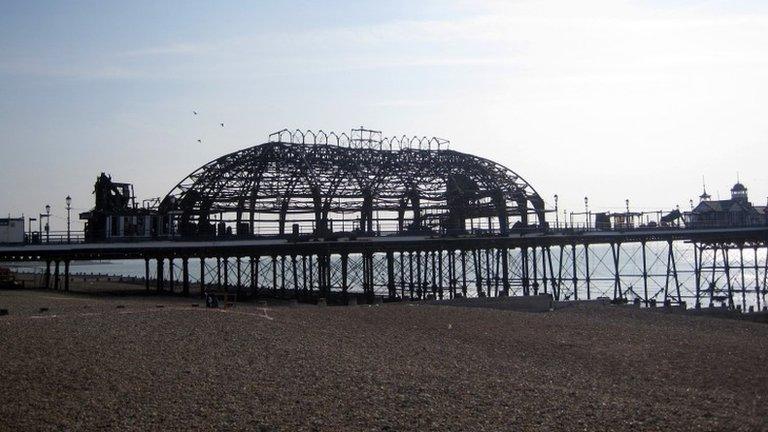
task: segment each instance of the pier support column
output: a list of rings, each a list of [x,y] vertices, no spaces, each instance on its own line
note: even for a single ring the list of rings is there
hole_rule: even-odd
[[[44,280],[45,287],[46,289],[50,289],[51,285],[51,262],[50,260],[46,260],[46,268]]]
[[[482,251],[475,249],[473,252],[476,288],[478,297],[485,297],[485,294],[483,290],[482,277]]]
[[[409,252],[408,256],[409,266],[409,299],[413,301],[415,293],[414,276],[414,259],[413,252]]]
[[[425,268],[430,268],[431,264],[431,286],[429,286],[431,294],[433,299],[437,299],[436,266],[436,255],[435,251],[429,251],[429,257],[426,261]]]
[[[342,294],[343,300],[345,304],[348,304],[348,253],[342,253],[341,258],[341,274]]]
[[[200,276],[199,283],[200,295],[201,299],[204,296],[205,292],[205,276],[206,272],[205,263],[205,258],[201,256],[200,261]]]
[[[188,257],[182,257],[182,291],[185,296],[188,296],[190,289],[189,276]]]
[[[224,289],[225,291],[229,292],[229,257],[223,257],[223,281]]]
[[[718,248],[717,244],[713,244],[713,254],[711,270],[711,280],[707,289],[709,296],[709,308],[714,307],[714,299],[716,286],[717,258]]]
[[[222,280],[221,261],[221,257],[216,257],[216,261],[217,269],[216,267],[217,273],[217,290],[221,291],[222,287]]]
[[[646,241],[641,242],[643,273],[644,298],[644,306],[649,308],[649,302],[648,281],[647,260]]]
[[[756,305],[756,310],[759,311],[761,310],[760,281],[759,272],[758,253],[758,249],[756,245],[754,248],[754,263],[755,283]]]
[[[528,247],[521,247],[522,274],[522,278],[523,294],[526,296],[530,295],[530,289],[529,266],[529,262]]]
[[[278,262],[276,254],[271,257],[272,259],[272,295],[276,297],[277,295],[278,288],[278,284],[277,280],[278,276],[277,262]]]
[[[699,243],[693,242],[694,254],[694,268],[695,290],[695,309],[701,309],[701,268],[702,264],[701,257],[701,249],[698,244]]]
[[[623,294],[621,284],[620,267],[619,265],[620,261],[621,243],[611,243],[612,255],[614,267],[614,300],[623,300]]]
[[[559,301],[561,297],[563,282],[562,284],[563,278],[563,271],[564,251],[565,245],[559,245],[558,273],[557,280],[557,287],[555,293],[555,299]]]
[[[423,261],[423,276],[421,284],[422,295],[424,299],[428,298],[429,286],[429,262],[430,252],[425,251],[423,257],[424,257]]]
[[[405,253],[401,251],[400,252],[400,256],[398,257],[400,260],[400,298],[401,300],[405,300],[405,263],[403,255],[405,255]]]
[[[678,304],[682,301],[680,294],[680,286],[677,272],[672,239],[668,240],[667,259],[664,290],[664,303],[667,304],[670,300],[672,296],[669,291],[670,276],[672,276],[675,286],[676,295],[675,300]]]
[[[69,291],[70,275],[69,269],[70,267],[70,261],[65,259],[64,264],[64,291]]]
[[[438,293],[439,299],[443,300],[444,294],[444,289],[445,285],[444,282],[443,261],[444,257],[442,249],[437,252],[438,256]]]
[[[418,299],[422,299],[422,286],[421,277],[422,271],[421,252],[417,251],[416,254],[416,281],[415,283],[416,295]],[[412,294],[413,297],[413,291]]]
[[[537,249],[534,245],[532,248],[532,259],[533,277],[533,281],[531,285],[534,295],[538,295],[539,288],[538,263]]]
[[[739,269],[741,278],[741,291],[742,307],[742,311],[747,312],[746,297],[746,286],[745,267],[743,249],[743,244],[739,244],[740,267]],[[757,258],[755,256],[755,261]]]
[[[174,262],[173,258],[169,258],[168,260],[169,278],[168,277],[169,283],[169,290],[172,294],[173,293],[175,289],[175,283],[174,266]]]
[[[54,284],[54,290],[59,290],[59,286],[60,272],[59,273],[60,267],[60,261],[56,259],[55,263]]]
[[[541,247],[542,280],[543,292],[544,294],[548,293],[548,284],[547,267],[547,263],[548,247]]]
[[[455,298],[456,290],[455,262],[455,251],[452,249],[447,252],[447,262],[448,280],[449,298],[451,299]]]
[[[308,257],[308,288],[310,293],[312,293],[314,289],[314,272],[313,255],[310,254]]]
[[[492,256],[492,261],[494,278],[494,296],[499,297],[502,290],[503,292],[503,285],[501,291],[500,290],[501,279],[500,275],[501,271],[500,269],[501,265],[501,253],[499,249],[494,249],[496,250],[491,250]]]
[[[258,293],[258,286],[259,266],[260,256],[253,256],[250,260],[250,269],[251,279],[250,284],[251,296],[255,298]]]
[[[395,299],[396,297],[395,283],[394,260],[394,254],[391,250],[386,252],[387,270],[387,277],[388,295],[390,299]]]
[[[492,260],[492,256],[491,258],[492,253],[491,249],[485,249],[485,265],[486,274],[485,278],[487,283],[487,296],[490,297],[492,296],[493,290],[492,292],[493,285]]]
[[[164,270],[164,258],[156,258],[157,273],[156,276],[156,288],[158,292],[162,292],[163,288]]]
[[[502,289],[502,296],[509,296],[510,292],[509,268],[508,261],[508,249],[503,247],[500,251],[501,255]]]
[[[299,287],[298,268],[297,264],[298,264],[296,255],[292,255],[291,258],[292,273],[293,281],[293,289],[295,298],[299,298]]]
[[[468,293],[467,290],[467,276],[466,267],[467,269],[466,262],[466,250],[462,249],[460,252],[461,263],[462,283],[462,295],[465,299]]]
[[[555,300],[559,300],[559,291],[557,281],[555,277],[553,262],[552,260],[551,247],[547,245],[546,251],[547,259],[546,259],[549,270],[549,274],[550,276],[549,280],[551,288],[550,290],[551,295],[553,296]]]
[[[584,244],[585,260],[585,279],[587,294],[587,300],[591,300],[591,278],[590,263],[589,248],[589,244]]]
[[[150,269],[149,263],[150,259],[146,257],[145,256],[144,262],[145,260],[145,287],[146,291],[150,291],[150,277],[149,273]]]
[[[243,286],[242,281],[242,259],[239,255],[237,258],[236,256],[236,272],[237,270],[236,281],[237,286],[236,289],[238,298],[242,296],[243,294],[243,289],[242,291]]]
[[[572,279],[574,300],[579,300],[578,293],[578,284],[577,261],[577,256],[576,245],[574,242],[571,246],[572,254],[571,252],[572,264]]]
[[[363,252],[363,285],[366,296],[369,303],[373,303],[375,290],[373,284],[373,254],[370,252]]]
[[[729,310],[735,310],[735,305],[733,297],[733,285],[731,279],[730,251],[729,245],[724,245],[723,248],[723,254],[722,252],[724,262],[726,279],[728,292],[728,306]]]

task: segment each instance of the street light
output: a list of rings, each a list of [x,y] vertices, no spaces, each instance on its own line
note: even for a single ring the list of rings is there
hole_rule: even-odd
[[[590,219],[589,210],[588,197],[585,196],[584,199],[585,207],[586,227],[588,230],[590,226]]]
[[[558,196],[556,193],[554,196],[555,211],[556,219],[556,228],[559,228],[559,222],[558,203]]]
[[[45,207],[46,213],[45,215],[46,219],[45,232],[46,230],[46,243],[50,243],[50,239],[49,237],[50,231],[50,227],[49,223],[50,219],[50,213],[51,207],[48,203]]]
[[[72,198],[68,195],[65,200],[66,201],[67,219],[67,243],[70,243],[71,240],[70,235],[70,224],[71,204]]]
[[[626,199],[625,201],[626,207],[626,213],[625,224],[628,229],[630,226],[629,219],[630,219],[629,200],[630,199]]]

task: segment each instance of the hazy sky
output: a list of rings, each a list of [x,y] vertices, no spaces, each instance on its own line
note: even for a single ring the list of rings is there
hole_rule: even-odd
[[[704,175],[710,192],[725,198],[739,171],[754,203],[765,204],[768,193],[768,3],[755,1],[415,1],[107,2],[49,2],[5,0],[0,7],[0,214],[39,213],[47,202],[54,207],[53,229],[63,229],[64,197],[70,193],[79,212],[93,206],[92,185],[100,171],[110,172],[115,180],[134,182],[138,198],[162,196],[192,170],[221,154],[262,143],[270,132],[286,127],[344,131],[363,125],[394,135],[428,135],[450,139],[453,148],[497,160],[527,179],[551,205],[556,192],[563,208],[582,210],[584,195],[589,195],[592,209],[621,208],[626,197],[634,208],[671,208],[699,195]]]

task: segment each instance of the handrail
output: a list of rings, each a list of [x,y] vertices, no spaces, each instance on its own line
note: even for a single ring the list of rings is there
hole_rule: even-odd
[[[161,235],[147,236],[126,236],[94,241],[85,238],[83,232],[50,232],[40,237],[37,232],[26,233],[24,243],[28,245],[102,243],[106,242],[121,243],[167,240],[172,241],[188,241],[211,240],[218,241],[262,239],[300,239],[358,237],[377,237],[426,235],[436,237],[453,237],[466,236],[489,237],[502,237],[510,235],[527,235],[539,233],[547,235],[576,235],[588,233],[649,233],[662,231],[682,233],[695,230],[710,229],[768,228],[768,224],[730,224],[732,225],[698,223],[692,226],[624,226],[616,228],[599,227],[590,227],[575,224],[570,226],[552,227],[543,227],[535,225],[509,228],[505,234],[498,228],[473,228],[464,230],[426,229],[416,231],[379,229],[372,231],[363,231],[357,230],[328,232],[323,234],[302,232],[297,234],[260,233],[254,234],[231,234],[200,236]]]

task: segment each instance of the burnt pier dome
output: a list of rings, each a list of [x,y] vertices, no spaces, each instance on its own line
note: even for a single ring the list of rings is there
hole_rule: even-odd
[[[447,141],[435,138],[402,137],[382,138],[379,131],[352,129],[350,134],[284,130],[271,135],[268,142],[222,156],[198,168],[175,186],[161,202],[158,210],[167,233],[184,237],[233,235],[238,237],[260,235],[291,234],[312,234],[321,236],[342,232],[390,234],[427,231],[447,233],[474,230],[487,230],[504,234],[515,228],[545,228],[544,202],[531,185],[510,169],[484,158],[451,150]]]

